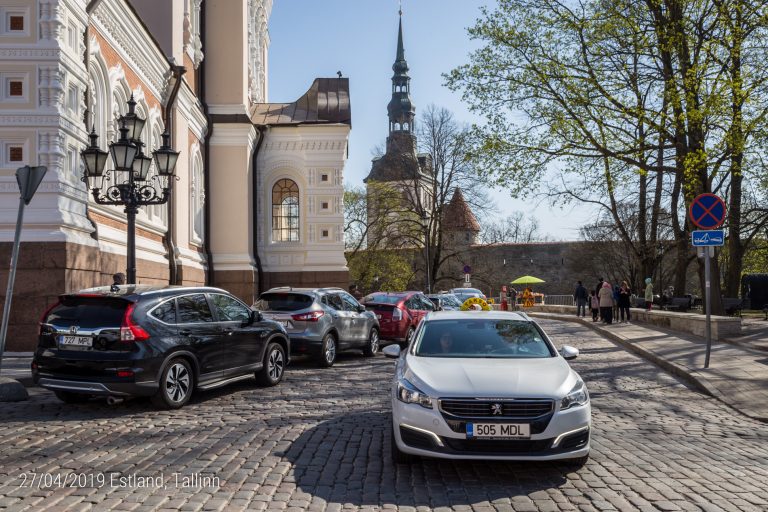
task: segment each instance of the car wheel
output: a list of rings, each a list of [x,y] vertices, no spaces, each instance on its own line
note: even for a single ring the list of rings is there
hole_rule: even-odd
[[[406,333],[405,341],[400,343],[401,348],[407,348],[411,341],[413,337],[415,330],[413,327],[409,327],[408,331]]]
[[[337,342],[334,334],[328,332],[323,339],[319,361],[322,367],[331,367],[335,362],[337,354]]]
[[[91,397],[90,395],[60,390],[53,391],[57,398],[62,401],[69,404],[83,403],[88,401]]]
[[[260,386],[269,387],[277,385],[283,378],[286,362],[286,358],[285,351],[279,343],[270,343],[266,349],[262,369],[256,373],[256,380]]]
[[[367,345],[363,348],[363,355],[367,357],[373,357],[379,349],[379,335],[378,330],[374,328],[375,329],[371,329]]]
[[[414,456],[403,452],[398,448],[396,441],[394,430],[394,426],[391,426],[391,456],[393,463],[398,464],[409,464],[414,461]]]
[[[180,358],[176,358],[171,360],[161,374],[160,387],[158,391],[152,398],[153,404],[160,408],[169,409],[176,409],[180,408],[188,402],[192,394],[194,383],[194,376],[190,365],[187,360]]]

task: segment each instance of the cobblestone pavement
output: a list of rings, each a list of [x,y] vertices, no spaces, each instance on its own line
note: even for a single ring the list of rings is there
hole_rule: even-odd
[[[350,354],[328,371],[300,362],[291,367],[284,384],[263,390],[248,382],[200,395],[181,411],[157,412],[144,400],[107,407],[102,401],[76,406],[60,404],[49,392],[33,388],[30,402],[0,404],[0,507],[15,510],[308,510],[396,509],[412,512],[430,509],[452,510],[768,510],[768,426],[742,416],[717,401],[690,390],[649,363],[623,351],[582,326],[552,321],[541,321],[558,345],[569,343],[583,350],[573,365],[585,379],[592,393],[594,426],[592,459],[579,471],[556,463],[505,463],[424,461],[394,468],[389,456],[387,387],[394,363],[379,356],[371,360]]]

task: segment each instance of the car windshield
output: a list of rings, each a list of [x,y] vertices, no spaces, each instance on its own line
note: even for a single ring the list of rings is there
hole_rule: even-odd
[[[265,293],[261,295],[259,300],[254,307],[261,311],[296,311],[307,308],[312,304],[313,298],[309,295],[298,293],[293,293],[273,292],[271,293]]]
[[[375,293],[367,296],[363,299],[364,304],[365,303],[392,304],[396,304],[402,300],[403,296],[399,295],[395,295]]]
[[[494,319],[463,319],[459,320],[433,320],[424,324],[415,345],[415,355],[425,357],[462,358],[536,358],[555,357],[555,353],[536,326],[531,322],[520,320]]]
[[[458,307],[462,306],[462,302],[454,295],[446,295],[442,296],[444,302],[451,306]]]
[[[480,290],[471,288],[458,288],[460,289],[455,289],[454,288],[453,293],[469,295],[470,294],[475,294],[482,295],[482,293]]]

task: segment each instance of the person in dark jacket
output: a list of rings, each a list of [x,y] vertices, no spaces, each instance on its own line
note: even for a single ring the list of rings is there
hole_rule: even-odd
[[[631,290],[626,280],[622,282],[619,292],[618,305],[620,312],[620,316],[621,322],[629,323],[631,319],[630,314],[630,304]],[[626,320],[624,319],[626,314]]]
[[[600,291],[603,287],[604,281],[602,277],[599,277],[599,280],[597,285],[595,288],[595,295],[599,298]],[[599,310],[599,318],[602,322],[604,320],[603,315],[603,311],[601,307]]]
[[[577,309],[577,317],[586,317],[586,306],[588,298],[588,294],[587,290],[583,285],[581,281],[579,280],[573,295],[574,299]]]

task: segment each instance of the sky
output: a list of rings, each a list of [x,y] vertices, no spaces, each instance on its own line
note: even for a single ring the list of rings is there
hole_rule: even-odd
[[[268,102],[291,102],[303,95],[316,77],[336,77],[337,70],[350,79],[350,95],[352,110],[352,127],[349,143],[349,156],[344,169],[345,184],[361,186],[370,169],[372,152],[376,146],[383,147],[388,132],[387,105],[391,97],[391,79],[397,44],[398,0],[274,0],[269,27],[270,32]],[[403,31],[405,54],[410,70],[412,99],[416,107],[417,118],[429,103],[451,110],[460,123],[483,123],[483,119],[471,113],[458,94],[445,87],[442,74],[469,61],[469,53],[480,46],[469,39],[467,30],[479,16],[480,6],[492,4],[494,0],[403,0]],[[538,219],[542,232],[556,240],[577,240],[580,228],[595,216],[586,208],[551,209],[547,202],[514,200],[503,190],[490,190],[491,196],[495,203],[495,215],[502,217],[518,210]]]

